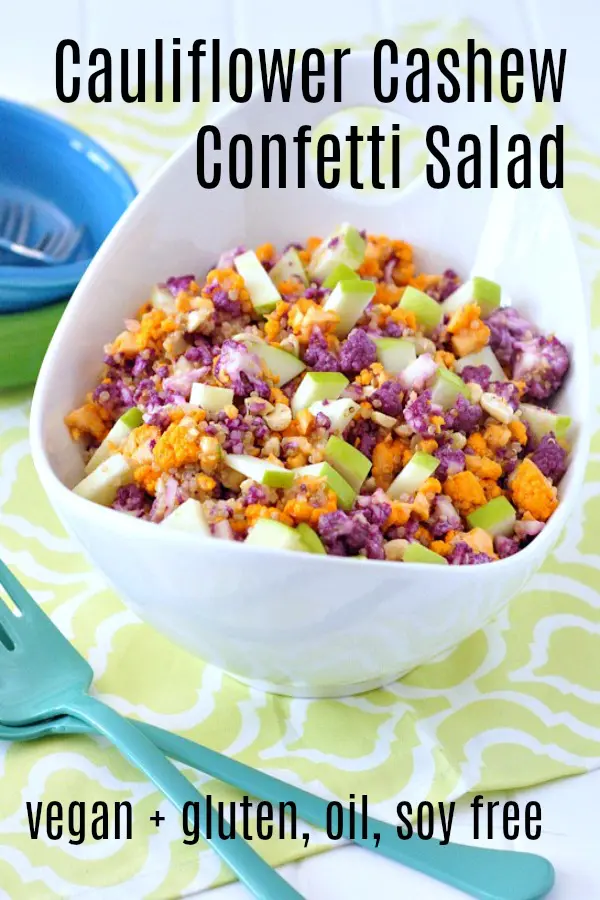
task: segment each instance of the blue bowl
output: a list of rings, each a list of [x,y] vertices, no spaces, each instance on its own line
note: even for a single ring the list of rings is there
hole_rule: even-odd
[[[71,294],[103,240],[136,195],[136,188],[125,170],[97,143],[73,127],[49,115],[12,102],[0,100],[0,198],[30,203],[34,212],[30,240],[37,241],[45,231],[71,224],[76,227],[85,226],[85,235],[69,263],[51,266],[16,262],[5,254],[0,259],[0,312],[13,312],[36,308]]]

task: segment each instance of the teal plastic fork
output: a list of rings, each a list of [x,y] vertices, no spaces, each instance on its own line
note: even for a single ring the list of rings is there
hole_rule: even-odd
[[[201,832],[205,839],[206,799],[164,755],[146,734],[116,712],[87,693],[92,681],[93,673],[90,666],[61,633],[5,565],[0,560],[0,581],[16,607],[16,613],[0,598],[0,724],[20,728],[54,716],[69,715],[85,723],[94,731],[104,734],[135,766],[141,770],[181,813],[188,800],[199,803],[202,814],[200,818]],[[259,900],[301,900],[301,896],[240,837],[227,841],[216,836],[207,841]]]
[[[368,839],[362,840],[363,817],[355,816],[355,837],[351,835],[349,814],[344,812],[343,837],[374,852],[412,868],[481,900],[541,900],[548,895],[554,883],[554,870],[550,862],[539,855],[505,850],[496,850],[452,843],[443,846],[436,840],[424,841],[415,836],[408,840],[400,840],[394,826],[369,817],[365,821]],[[263,799],[275,804],[285,801],[294,802],[299,818],[322,829],[326,822],[327,801],[186,739],[142,722],[130,725],[145,735],[168,756],[237,788],[246,794]],[[80,734],[96,730],[89,721],[66,714],[15,726],[6,723],[2,714],[0,694],[0,740],[26,741],[54,734]],[[0,581],[7,570],[0,563]],[[381,836],[377,845],[372,837],[376,833]],[[35,602],[27,595],[30,604]],[[36,607],[40,616],[45,615]]]

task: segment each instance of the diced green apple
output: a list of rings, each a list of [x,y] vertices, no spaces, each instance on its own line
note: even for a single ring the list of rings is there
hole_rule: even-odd
[[[359,404],[349,398],[341,398],[326,403],[320,402],[313,403],[308,409],[315,418],[320,412],[329,419],[331,432],[336,433],[342,433],[353,418],[360,409]]]
[[[175,530],[200,534],[204,536],[211,536],[210,528],[201,503],[193,498],[188,498],[167,516],[163,520],[160,527]]]
[[[491,371],[491,381],[507,381],[506,376],[496,356],[490,347],[486,346],[481,350],[463,357],[455,362],[455,371],[460,375],[465,367],[470,366],[476,367],[486,365]]]
[[[260,546],[275,549],[282,549],[294,551],[307,552],[307,548],[300,534],[296,529],[276,520],[265,518],[259,518],[249,531],[245,543],[251,546]]]
[[[442,407],[443,410],[447,410],[454,406],[459,395],[470,398],[470,393],[464,381],[457,375],[446,368],[440,367],[438,370],[433,383],[431,402]]]
[[[233,404],[234,392],[232,389],[207,385],[197,382],[192,385],[190,400],[190,404],[205,410],[207,412],[218,412],[226,407]]]
[[[531,404],[521,403],[520,408],[523,420],[528,424],[534,438],[539,442],[548,432],[553,432],[557,439],[565,438],[571,425],[571,417],[555,413],[547,409],[541,408]]]
[[[278,378],[278,386],[282,387],[303,371],[306,367],[304,363],[292,353],[285,351],[259,340],[250,341],[252,352],[256,354],[262,360],[269,371]]]
[[[370,281],[357,279],[339,281],[323,305],[323,309],[337,314],[340,320],[336,327],[336,333],[338,337],[344,337],[350,332],[365,310],[375,293],[376,285]]]
[[[331,272],[327,278],[323,282],[323,288],[332,289],[341,281],[348,280],[359,280],[360,276],[352,269],[347,265],[343,263],[339,263]]]
[[[396,374],[401,372],[412,362],[416,359],[417,354],[414,342],[400,338],[376,338],[374,342],[377,348],[377,358],[387,372],[391,374]]]
[[[441,305],[431,297],[425,293],[411,286],[407,286],[404,291],[399,306],[404,310],[413,312],[417,322],[426,332],[432,332],[440,323],[443,317],[443,313]]]
[[[141,425],[143,420],[141,411],[136,407],[132,407],[123,414],[112,427],[100,445],[89,460],[85,467],[84,472],[87,476],[90,474],[108,458],[114,450],[121,447],[133,429]]]
[[[348,379],[343,374],[334,372],[311,372],[306,373],[299,385],[291,401],[292,414],[296,416],[301,410],[310,408],[312,404],[325,400],[336,400],[348,384]]]
[[[309,552],[321,555],[326,555],[326,550],[318,534],[307,523],[300,523],[296,529]]]
[[[275,488],[288,488],[294,483],[294,471],[277,465],[266,460],[245,454],[225,454],[225,462],[230,468],[260,484]]]
[[[471,528],[481,528],[493,537],[500,536],[508,536],[512,534],[516,518],[516,512],[514,508],[505,496],[497,496],[467,516],[467,522]]]
[[[474,276],[450,294],[442,304],[444,314],[451,315],[462,306],[469,303],[477,303],[480,309],[482,318],[487,318],[496,309],[500,306],[501,298],[501,289],[500,285],[481,276]]]
[[[448,565],[447,560],[439,554],[425,547],[419,542],[414,541],[408,544],[403,556],[403,561],[410,563],[422,563]]]
[[[305,466],[293,470],[295,477],[300,477],[307,476],[315,478],[323,478],[330,489],[336,494],[340,508],[347,510],[352,508],[356,495],[354,488],[327,462],[323,462]]]
[[[394,500],[405,494],[413,494],[418,491],[428,478],[432,476],[439,464],[439,460],[430,454],[418,450],[411,458],[407,464],[396,477],[390,486],[387,492],[390,498]]]
[[[116,453],[100,464],[92,473],[88,475],[73,488],[74,493],[95,503],[105,506],[110,506],[114,502],[119,488],[129,483],[134,479],[131,467],[123,455]]]
[[[350,485],[354,490],[358,492],[369,473],[372,463],[368,458],[356,448],[336,435],[331,435],[325,447],[325,459]]]
[[[296,279],[306,286],[308,286],[308,280],[305,268],[296,249],[290,247],[281,257],[268,274],[276,287],[280,282],[292,279]]]
[[[175,312],[176,308],[176,298],[172,293],[169,288],[162,284],[155,284],[152,289],[150,297],[150,302],[153,307],[168,312]]]
[[[256,312],[261,315],[265,315],[272,311],[282,298],[274,284],[254,251],[250,250],[235,257],[234,262],[235,267],[242,278]]]
[[[324,281],[333,271],[338,264],[342,263],[348,266],[353,271],[359,268],[364,259],[366,248],[366,242],[357,228],[345,222],[320,244],[315,251],[309,264],[308,273],[310,278]]]

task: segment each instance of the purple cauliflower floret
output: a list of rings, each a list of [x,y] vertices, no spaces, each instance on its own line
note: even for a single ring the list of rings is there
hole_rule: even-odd
[[[226,317],[231,318],[235,318],[240,316],[242,312],[240,301],[230,299],[228,292],[219,286],[216,281],[207,288],[211,299],[215,308]]]
[[[118,380],[99,384],[93,392],[93,399],[115,419],[119,417],[128,409],[136,405],[134,393],[130,387],[124,384],[122,380]]]
[[[304,296],[308,299],[319,301],[323,299],[331,293],[330,289],[319,286],[313,284],[304,292]]]
[[[375,362],[377,358],[377,348],[375,344],[363,329],[354,329],[341,346],[339,361],[341,371],[347,375],[355,375]]]
[[[461,519],[450,498],[443,494],[438,494],[435,498],[428,524],[432,535],[436,540],[442,538],[450,531],[461,530]]]
[[[244,500],[245,505],[258,504],[266,504],[268,501],[267,495],[264,489],[260,485],[252,484],[245,495]]]
[[[495,394],[507,403],[514,412],[519,407],[520,401],[520,396],[518,388],[514,383],[508,381],[506,382],[492,382],[489,387],[489,391]]]
[[[313,327],[306,350],[304,354],[303,361],[315,371],[319,371],[336,372],[340,371],[340,365],[334,354],[330,351],[326,340],[321,331],[318,327]]]
[[[491,375],[491,369],[486,365],[482,365],[478,366],[465,366],[461,373],[461,377],[466,384],[470,382],[478,384],[484,391],[487,391],[490,383]]]
[[[556,485],[562,478],[567,468],[567,454],[563,447],[559,444],[554,434],[550,432],[543,437],[536,449],[531,456],[532,460],[544,476],[548,478]]]
[[[214,268],[219,269],[232,269],[235,257],[244,253],[246,248],[242,245],[240,245],[221,254]]]
[[[350,514],[339,510],[334,512],[324,514],[319,518],[318,531],[329,553],[338,556],[355,556],[362,552],[372,559],[384,559],[384,554],[382,533],[378,527],[370,524],[364,514],[360,511]]]
[[[566,347],[555,337],[550,338],[539,336],[520,343],[513,362],[513,378],[518,381],[524,381],[526,385],[525,395],[536,400],[543,400],[552,396],[560,387],[569,367],[569,356]]]
[[[348,426],[344,433],[344,439],[349,443],[356,447],[366,456],[371,459],[375,447],[377,443],[378,427],[376,423],[369,419],[364,419],[361,417],[356,417]]]
[[[382,529],[391,514],[391,505],[388,500],[387,496],[383,490],[377,489],[371,496],[357,496],[355,503],[355,508],[352,513],[360,513],[365,517],[369,524]]]
[[[485,553],[474,551],[465,541],[460,541],[456,543],[451,552],[447,557],[448,562],[452,565],[473,565],[487,563],[492,561],[492,557]]]
[[[215,367],[215,373],[220,380],[224,373],[228,378],[235,395],[244,398],[256,393],[261,397],[268,399],[270,395],[270,389],[262,377],[262,369],[259,357],[250,351],[248,347],[239,341],[225,340],[221,347],[220,354]]]
[[[392,378],[385,382],[371,395],[370,400],[372,405],[375,410],[379,410],[383,413],[397,418],[402,413],[403,391],[402,386],[398,380]]]
[[[496,309],[487,319],[486,323],[490,329],[490,345],[501,364],[511,365],[518,343],[526,340],[537,335],[538,331],[533,324],[512,307]]]
[[[542,531],[545,526],[545,523],[537,520],[517,520],[514,527],[515,537],[525,545],[529,543]]]
[[[318,412],[315,418],[315,426],[329,430],[331,427],[331,420],[326,414],[322,412]]]
[[[132,483],[119,488],[112,506],[113,509],[131,514],[137,517],[142,517],[149,511],[150,505],[149,500],[144,490],[136,484]]]
[[[136,356],[132,368],[131,373],[133,378],[150,377],[153,373],[153,368],[152,364],[155,357],[154,351],[150,350],[146,350],[143,354],[141,353]]]
[[[176,297],[179,292],[188,290],[191,282],[195,281],[195,275],[174,276],[167,279],[166,286],[170,291],[172,295]]]
[[[446,414],[445,421],[446,426],[452,430],[461,432],[468,435],[475,431],[479,425],[483,414],[481,407],[477,404],[471,404],[463,395],[459,395],[456,402],[455,407]]]
[[[416,433],[421,435],[432,434],[435,432],[435,427],[431,420],[433,416],[437,416],[441,414],[442,410],[438,405],[432,404],[431,399],[432,394],[431,390],[427,390],[414,396],[408,401],[404,409],[404,416],[406,424]]]
[[[494,539],[494,548],[500,559],[503,559],[513,555],[519,551],[519,542],[513,538],[500,535]]]
[[[213,358],[211,348],[205,340],[197,340],[194,346],[188,348],[185,353],[185,358],[192,363],[199,363],[203,366],[211,367]]]
[[[433,454],[440,462],[438,467],[435,472],[435,477],[439,480],[444,480],[448,477],[462,472],[465,468],[465,455],[462,450],[453,448],[449,443],[436,449]]]
[[[388,319],[382,331],[382,334],[387,337],[392,337],[394,338],[401,337],[405,330],[405,328],[401,324],[390,319]]]
[[[459,277],[455,271],[451,269],[446,269],[437,284],[427,289],[426,293],[434,299],[441,303],[457,289],[460,285],[460,281]]]

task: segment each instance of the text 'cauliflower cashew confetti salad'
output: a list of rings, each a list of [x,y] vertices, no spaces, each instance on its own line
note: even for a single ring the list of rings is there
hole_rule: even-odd
[[[485,563],[512,555],[538,535],[557,506],[557,486],[567,468],[569,418],[551,411],[547,404],[562,383],[569,366],[569,353],[557,337],[544,335],[515,309],[501,306],[501,286],[480,276],[462,284],[451,269],[440,275],[417,274],[410,244],[367,234],[345,224],[326,240],[311,238],[278,254],[272,244],[226,252],[202,280],[187,274],[154,287],[151,298],[105,351],[103,378],[84,404],[65,418],[73,437],[83,443],[87,461],[84,479],[73,489],[81,496],[127,514],[216,539],[338,556],[458,565]]]

